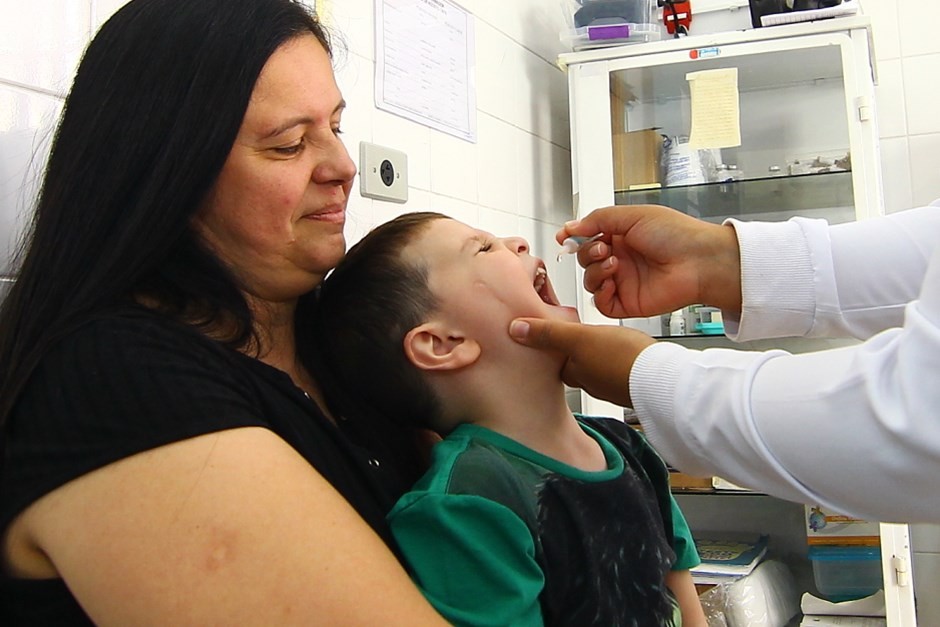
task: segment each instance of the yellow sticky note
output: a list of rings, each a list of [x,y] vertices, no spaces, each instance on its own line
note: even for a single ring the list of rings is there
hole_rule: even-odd
[[[689,148],[720,148],[741,146],[740,119],[737,67],[696,71],[685,75],[690,85],[691,97],[691,130],[689,140]]]

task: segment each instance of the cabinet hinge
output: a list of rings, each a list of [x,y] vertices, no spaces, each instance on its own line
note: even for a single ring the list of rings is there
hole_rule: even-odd
[[[863,122],[871,120],[873,116],[871,98],[868,96],[860,96],[855,99],[856,107],[859,121]]]
[[[895,570],[897,585],[900,587],[905,587],[910,585],[910,566],[908,560],[902,557],[894,556],[892,558],[892,566]]]

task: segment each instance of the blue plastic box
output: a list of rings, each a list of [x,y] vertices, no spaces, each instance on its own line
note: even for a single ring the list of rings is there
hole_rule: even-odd
[[[809,551],[809,559],[813,562],[814,578],[819,594],[831,601],[838,602],[862,598],[873,594],[883,587],[881,551],[879,546],[810,546]]]

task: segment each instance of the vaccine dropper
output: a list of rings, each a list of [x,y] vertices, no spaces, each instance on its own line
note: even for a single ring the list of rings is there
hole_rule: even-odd
[[[590,237],[574,236],[570,236],[565,239],[561,245],[561,249],[556,258],[556,261],[560,261],[563,255],[568,254],[573,254],[579,251],[584,246],[599,239],[603,236],[603,233],[599,233]]]

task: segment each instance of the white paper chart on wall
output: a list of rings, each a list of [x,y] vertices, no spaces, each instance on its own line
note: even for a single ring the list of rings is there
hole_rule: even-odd
[[[474,17],[467,11],[447,0],[375,0],[375,101],[376,107],[466,140],[476,142],[476,119]]]

